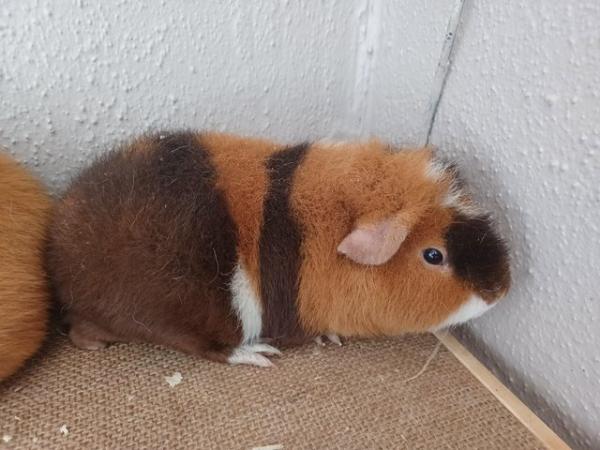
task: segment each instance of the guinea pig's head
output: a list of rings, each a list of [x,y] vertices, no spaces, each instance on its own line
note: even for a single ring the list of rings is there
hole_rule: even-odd
[[[357,270],[367,273],[366,283],[371,283],[370,309],[359,313],[370,317],[372,334],[393,334],[404,331],[436,330],[461,323],[480,315],[490,308],[507,293],[510,285],[509,259],[506,245],[497,233],[489,216],[475,205],[459,176],[456,167],[440,162],[431,151],[425,150],[401,155],[393,155],[394,161],[386,164],[386,170],[392,169],[392,173],[381,173],[376,190],[358,198],[354,208],[358,213],[351,226],[337,247],[338,254]],[[384,199],[382,203],[374,199],[373,194]],[[397,178],[393,177],[394,166],[397,166]],[[371,314],[375,308],[378,314]],[[368,205],[378,203],[376,207]]]

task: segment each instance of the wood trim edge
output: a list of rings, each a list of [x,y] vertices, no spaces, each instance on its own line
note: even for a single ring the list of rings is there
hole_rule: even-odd
[[[433,333],[436,337],[469,371],[482,384],[546,447],[553,450],[567,450],[571,448],[499,380],[470,352],[453,336],[447,331]]]

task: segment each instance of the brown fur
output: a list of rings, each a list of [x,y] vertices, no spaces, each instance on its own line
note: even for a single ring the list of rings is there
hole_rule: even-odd
[[[233,312],[228,288],[237,258],[236,246],[237,232],[220,189],[215,189],[216,175],[208,154],[194,133],[145,136],[144,142],[105,155],[73,182],[59,206],[52,226],[48,257],[53,278],[63,310],[72,326],[71,337],[76,344],[88,348],[98,348],[110,341],[149,341],[223,362],[229,351],[239,343],[241,336],[238,320]]]
[[[16,371],[30,357],[38,350],[46,334],[49,298],[46,276],[43,267],[42,251],[51,201],[44,187],[26,170],[14,162],[8,155],[0,154],[0,381]]]
[[[479,293],[481,297],[489,303],[494,301],[497,297],[505,294],[510,284],[509,263],[507,257],[507,250],[503,241],[494,233],[490,232],[491,226],[490,219],[486,216],[469,217],[462,214],[457,214],[448,228],[445,237],[449,254],[451,258],[450,262],[456,275],[465,281],[469,287]]]
[[[267,169],[269,176],[269,184],[264,203],[263,222],[260,232],[259,247],[261,296],[264,308],[263,319],[263,335],[277,340],[302,338],[304,334],[299,322],[297,313],[298,285],[298,276],[301,264],[302,231],[292,211],[290,199],[294,183],[294,175],[306,154],[308,145],[304,144],[288,148],[273,154],[267,161]]]

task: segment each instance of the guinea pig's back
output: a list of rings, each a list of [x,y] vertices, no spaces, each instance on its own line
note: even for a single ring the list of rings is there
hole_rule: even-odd
[[[51,203],[50,198],[42,184],[7,155],[0,153],[0,345],[0,381],[16,371],[30,357],[38,350],[46,334],[49,305],[49,293],[43,261],[43,249]]]

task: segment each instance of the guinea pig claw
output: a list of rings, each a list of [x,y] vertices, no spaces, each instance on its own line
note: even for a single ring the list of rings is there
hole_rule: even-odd
[[[259,367],[274,367],[274,364],[265,356],[263,354],[271,356],[281,355],[281,352],[277,349],[267,344],[257,343],[253,344],[246,344],[239,347],[234,350],[227,360],[231,364],[240,364],[253,365]]]
[[[279,356],[282,354],[281,351],[274,347],[270,345],[262,343],[255,343],[257,344],[252,344],[245,346],[251,349],[253,351],[258,353],[262,353],[268,355],[275,355]]]
[[[333,333],[330,333],[326,335],[330,342],[336,345],[341,346],[342,346],[342,342],[338,335]]]
[[[318,345],[320,346],[324,346],[326,345],[323,339],[323,337],[325,337],[332,343],[336,345],[341,346],[343,345],[341,340],[338,335],[333,333],[330,333],[323,336],[318,336],[314,338],[314,342]]]

